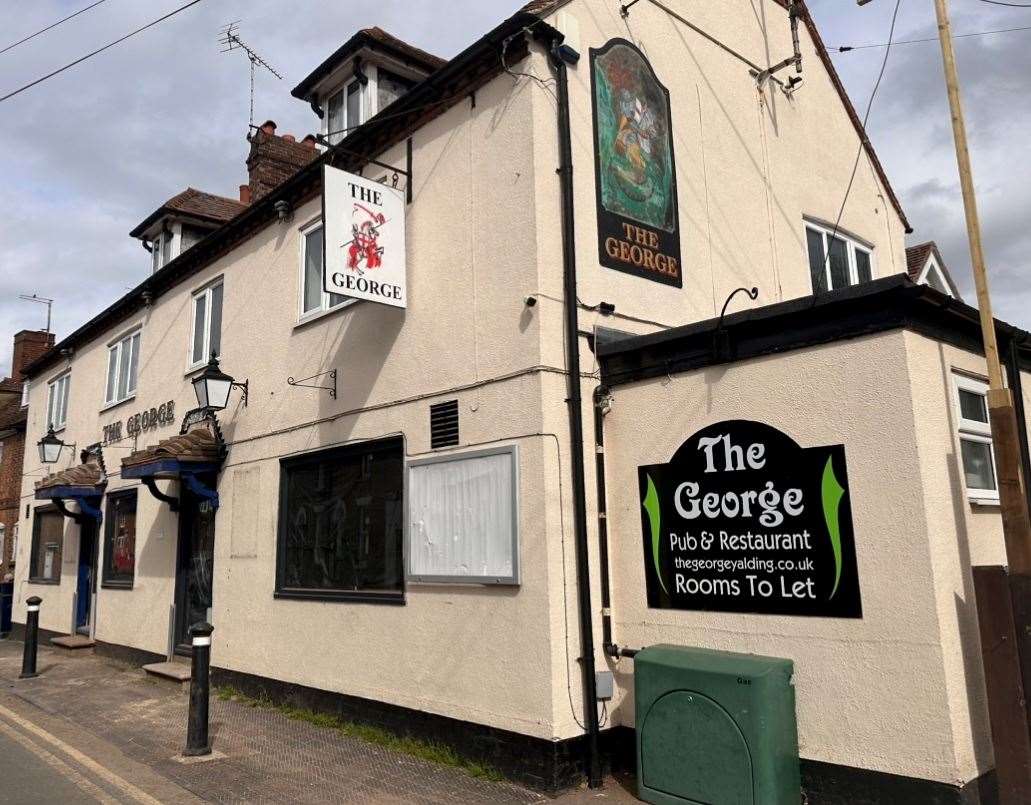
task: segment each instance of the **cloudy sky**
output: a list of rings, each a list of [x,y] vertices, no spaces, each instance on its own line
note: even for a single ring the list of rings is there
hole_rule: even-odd
[[[312,128],[310,110],[287,94],[294,84],[360,26],[378,25],[438,55],[452,56],[513,11],[519,0],[449,0],[446,21],[439,16],[440,3],[402,0],[361,3],[356,0],[209,0],[0,105],[0,345],[0,377],[9,371],[10,338],[18,329],[43,327],[45,308],[17,298],[32,293],[54,298],[53,328],[60,339],[147,276],[149,257],[126,233],[164,200],[188,185],[231,196],[245,176],[249,65],[241,53],[221,54],[216,39],[223,23],[242,19],[240,35],[285,76],[283,81],[259,74],[255,117],[276,119],[281,130],[304,134]],[[1031,73],[1031,31],[959,39],[957,44],[997,316],[1031,328],[1031,293],[1023,277],[1023,253],[1031,249],[1031,161],[1025,155],[1031,103],[1025,80]],[[871,136],[916,231],[912,242],[936,238],[968,302],[974,297],[938,46],[932,43],[900,45],[893,50],[870,124]],[[177,0],[106,0],[96,8],[0,57],[0,96],[178,6]],[[851,0],[808,0],[829,46],[885,43],[895,0],[876,0],[860,10]],[[88,4],[90,0],[40,0],[0,5],[0,48]],[[1031,25],[1031,9],[997,7],[978,0],[952,0],[956,34]],[[858,108],[864,108],[885,52],[873,47],[833,57]],[[936,35],[932,0],[902,0],[896,39],[917,39]]]

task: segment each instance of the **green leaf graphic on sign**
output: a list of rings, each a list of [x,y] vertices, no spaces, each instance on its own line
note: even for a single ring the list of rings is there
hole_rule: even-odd
[[[646,474],[648,485],[646,495],[642,505],[648,514],[650,523],[652,540],[652,554],[655,571],[664,592],[668,593],[660,567],[659,552],[661,522],[660,507],[657,491],[652,478]]]
[[[830,598],[836,595],[840,581],[842,566],[842,554],[840,528],[840,504],[845,492],[834,472],[832,457],[828,457],[822,480],[822,499],[825,519],[831,541],[835,562],[835,582]]]

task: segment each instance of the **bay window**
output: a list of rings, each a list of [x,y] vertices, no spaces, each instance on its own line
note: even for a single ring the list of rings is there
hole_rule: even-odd
[[[105,400],[106,406],[124,401],[134,396],[136,391],[141,332],[137,329],[109,346]]]
[[[805,225],[807,248],[814,294],[842,288],[873,280],[872,249],[849,237],[840,231],[807,221]]]

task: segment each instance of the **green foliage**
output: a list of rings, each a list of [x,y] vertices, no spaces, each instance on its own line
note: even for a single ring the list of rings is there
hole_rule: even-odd
[[[473,777],[494,781],[503,780],[501,774],[492,768],[464,757],[450,747],[405,736],[400,736],[378,727],[347,721],[335,715],[273,702],[267,696],[251,697],[230,686],[216,687],[216,696],[222,701],[235,701],[250,707],[273,709],[290,719],[307,723],[317,728],[334,730],[340,734],[423,760],[459,769]]]

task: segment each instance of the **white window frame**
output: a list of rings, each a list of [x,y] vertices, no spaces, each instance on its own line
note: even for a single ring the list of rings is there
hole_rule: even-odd
[[[404,549],[406,580],[412,583],[438,583],[460,585],[485,585],[518,586],[520,582],[520,531],[519,526],[520,504],[520,484],[518,446],[509,445],[500,447],[435,455],[407,462],[405,470],[405,520]],[[458,575],[441,575],[421,573],[414,566],[414,553],[412,543],[412,470],[426,465],[460,461],[498,455],[510,456],[511,467],[511,574],[506,576]]]
[[[29,404],[30,384],[28,380],[24,380],[22,385],[22,389],[20,407],[23,408],[27,408]]]
[[[929,281],[929,274],[934,272],[938,277],[946,295],[956,298],[951,289],[951,285],[946,279],[945,275],[933,254],[932,254],[917,279],[917,284],[931,285]]]
[[[345,308],[357,301],[353,298],[343,297],[342,301],[334,305],[330,305],[330,294],[326,291],[320,275],[320,302],[319,306],[306,311],[304,307],[305,303],[305,277],[307,242],[307,236],[322,228],[323,224],[321,217],[300,227],[298,231],[299,235],[298,286],[298,323],[304,323]],[[325,257],[325,243],[323,249],[323,272]]]
[[[953,396],[957,427],[957,437],[959,442],[966,441],[975,442],[989,445],[995,486],[995,490],[975,489],[966,486],[966,479],[962,459],[962,445],[958,453],[959,467],[969,500],[981,503],[999,503],[999,479],[990,423],[963,418],[960,400],[960,390],[984,396],[986,414],[988,410],[987,396],[989,388],[987,382],[963,374],[953,373]]]
[[[803,240],[807,266],[809,266],[808,241],[808,235],[806,230],[810,229],[822,235],[826,285],[828,292],[840,289],[832,287],[830,261],[827,257],[829,241],[831,235],[845,243],[848,263],[849,287],[859,284],[857,261],[855,255],[856,251],[860,251],[868,255],[870,262],[870,281],[876,279],[877,275],[874,248],[868,244],[840,229],[835,229],[810,219],[804,219]],[[813,293],[817,292],[814,286]]]
[[[44,425],[45,429],[53,428],[56,433],[66,428],[68,405],[68,398],[70,391],[70,370],[66,370],[49,381],[47,385],[47,391],[45,417]],[[56,419],[51,415],[55,407],[60,411],[60,419]]]
[[[217,287],[222,287],[222,315],[220,321],[224,319],[225,292],[224,277],[220,276],[194,291],[191,296],[190,315],[190,332],[187,357],[187,374],[205,365],[210,360],[212,308],[211,304],[213,290]],[[196,334],[196,306],[199,299],[205,299],[205,307],[204,334],[202,356],[200,360],[194,362],[193,351]],[[216,357],[220,357],[221,347],[221,337],[219,347]]]
[[[113,407],[134,398],[138,387],[140,350],[142,345],[142,325],[137,325],[117,338],[108,343],[105,370],[104,393],[104,408]],[[119,395],[118,390],[121,383],[121,352],[127,344],[131,346],[133,339],[139,335],[135,355],[131,353],[127,366],[131,374],[134,357],[136,362],[136,385],[127,388],[124,396]],[[111,358],[112,351],[116,353],[113,370],[115,374],[113,384],[111,376],[112,369]],[[108,397],[108,387],[112,388],[112,396]]]
[[[365,122],[370,117],[367,113],[369,109],[367,94],[373,85],[371,78],[364,86],[356,76],[345,81],[335,90],[326,94],[324,108],[325,129],[324,133],[331,144],[336,144],[349,135],[354,128]],[[331,134],[329,108],[331,99],[337,96],[341,96],[344,119],[343,125],[344,131],[339,133]],[[359,120],[355,122],[350,121],[347,115],[347,97],[350,87],[356,84],[358,85],[359,106]]]

